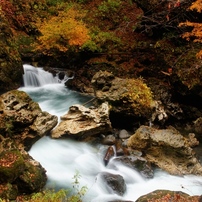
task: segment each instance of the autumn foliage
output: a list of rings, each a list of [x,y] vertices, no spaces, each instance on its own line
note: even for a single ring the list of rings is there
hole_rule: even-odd
[[[48,20],[47,21],[38,23],[37,26],[40,32],[41,32],[41,36],[38,38],[38,42],[35,46],[37,50],[44,53],[44,54],[51,55],[56,51],[57,52],[64,52],[64,53],[70,50],[78,51],[81,46],[90,39],[89,34],[89,32],[86,26],[80,19],[82,17],[80,13],[79,13],[74,9],[72,8],[66,11],[60,11],[57,16],[53,16]]]
[[[38,17],[42,15],[44,10],[45,10],[46,6],[45,0],[34,0],[36,1],[29,0],[23,1],[25,0],[11,0],[13,1],[5,0],[0,0],[0,12],[4,15],[13,31],[16,32],[16,30],[23,31],[28,34],[33,33],[36,31],[34,23]]]
[[[193,39],[194,42],[202,43],[202,22],[193,22],[187,21],[179,24],[181,25],[179,26],[186,26],[194,28],[189,32],[185,32],[183,35],[183,38],[187,39],[188,41],[192,39]],[[188,8],[193,11],[194,11],[194,10],[198,12],[199,13],[201,13],[202,11],[202,0],[197,0]],[[198,58],[202,58],[202,50],[200,50],[200,51],[197,55]]]

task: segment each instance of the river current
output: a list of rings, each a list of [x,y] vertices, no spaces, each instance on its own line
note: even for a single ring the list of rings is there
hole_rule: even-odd
[[[35,160],[39,161],[46,170],[48,179],[46,186],[46,188],[61,189],[71,189],[74,181],[73,177],[78,172],[80,176],[79,181],[80,187],[85,186],[87,187],[87,191],[82,200],[85,202],[106,202],[114,200],[127,200],[134,201],[141,196],[158,189],[164,189],[184,192],[190,195],[201,195],[202,191],[202,177],[192,175],[179,177],[171,175],[159,169],[155,170],[153,179],[146,179],[134,170],[120,164],[114,164],[113,158],[106,167],[103,162],[103,156],[104,146],[94,148],[86,143],[81,143],[66,139],[52,139],[48,136],[45,136],[35,143],[32,147],[29,153]],[[42,110],[58,116],[60,122],[60,116],[66,113],[71,105],[76,104],[82,104],[91,99],[91,98],[70,90],[64,86],[64,82],[59,80],[51,74],[43,70],[43,68],[35,68],[30,65],[24,65],[24,86],[19,89],[28,93],[33,100],[39,103]],[[99,174],[104,171],[115,174],[120,174],[125,180],[127,192],[121,197],[113,193],[101,180]]]

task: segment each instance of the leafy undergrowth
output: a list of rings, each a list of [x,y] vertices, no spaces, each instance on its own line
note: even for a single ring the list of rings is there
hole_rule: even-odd
[[[86,193],[88,189],[86,186],[82,186],[81,188],[79,180],[81,176],[77,170],[75,174],[73,177],[72,188],[70,189],[62,189],[57,191],[49,189],[44,190],[40,192],[34,193],[30,195],[19,195],[15,201],[20,202],[82,202],[82,200]],[[0,197],[0,202],[8,202],[8,200],[6,199],[1,199]]]

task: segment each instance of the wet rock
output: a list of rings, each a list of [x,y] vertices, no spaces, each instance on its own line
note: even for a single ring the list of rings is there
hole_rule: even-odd
[[[114,158],[115,152],[115,148],[114,150],[113,146],[112,146],[108,147],[108,148],[105,154],[104,159],[104,161],[105,167],[113,156]]]
[[[59,138],[65,135],[72,137],[81,139],[87,137],[87,136],[91,136],[99,134],[106,134],[106,133],[111,131],[111,123],[109,119],[109,108],[108,103],[104,103],[98,108],[92,109],[84,107],[85,106],[79,105],[74,105],[70,107],[68,113],[61,117],[61,121],[59,125],[51,132],[51,137],[54,138]]]
[[[113,194],[114,193],[118,195],[123,196],[126,190],[126,185],[124,180],[122,176],[120,175],[113,174],[106,172],[102,172],[100,175],[101,179],[106,183],[108,192]]]
[[[132,155],[128,156],[124,156],[118,157],[113,159],[113,164],[120,163],[135,170],[140,173],[143,177],[148,178],[153,178],[154,175],[153,170],[149,162],[144,158],[137,156]]]
[[[200,196],[189,196],[188,194],[178,191],[161,190],[157,190],[142,196],[136,200],[136,202],[140,202],[155,201],[171,201],[175,202],[180,201],[189,201],[198,202],[200,198]]]
[[[145,155],[145,158],[150,162],[154,164],[171,174],[179,175],[192,174],[198,175],[202,175],[202,167],[189,143],[189,139],[183,137],[175,128],[163,129],[159,130],[151,127],[145,126],[141,126],[135,133],[135,134],[130,137],[128,141],[128,146],[134,149],[142,151]]]

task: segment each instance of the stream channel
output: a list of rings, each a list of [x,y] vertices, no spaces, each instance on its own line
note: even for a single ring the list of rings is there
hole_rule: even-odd
[[[45,136],[35,143],[32,147],[29,153],[34,159],[40,162],[42,166],[46,169],[48,178],[46,188],[61,189],[72,189],[74,180],[73,178],[77,171],[80,175],[79,182],[80,187],[85,186],[87,187],[87,191],[82,200],[85,202],[106,202],[114,200],[126,200],[135,201],[141,196],[158,189],[164,189],[184,192],[190,195],[202,195],[202,177],[192,175],[179,177],[171,175],[159,169],[155,170],[153,179],[144,179],[138,172],[120,164],[114,163],[112,158],[106,168],[104,164],[103,159],[104,146],[101,145],[95,148],[86,143],[78,142],[68,139],[52,139],[48,136]],[[65,87],[64,82],[58,80],[58,78],[40,68],[36,68],[30,65],[24,65],[24,86],[18,89],[29,94],[31,98],[39,104],[42,110],[58,116],[60,122],[60,116],[65,114],[70,106],[74,104],[82,104],[86,102],[91,98],[84,96]],[[102,172],[107,172],[115,174],[119,174],[124,178],[126,185],[126,192],[123,196],[119,196],[113,193],[102,181],[98,175]]]

